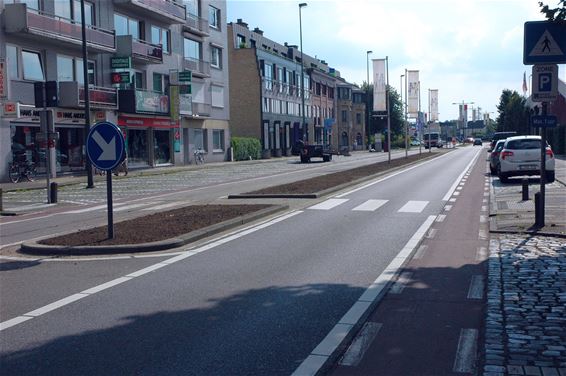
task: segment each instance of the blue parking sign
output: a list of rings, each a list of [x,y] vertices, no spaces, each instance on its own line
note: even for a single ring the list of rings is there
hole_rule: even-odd
[[[110,122],[99,122],[90,129],[87,139],[86,146],[86,153],[93,166],[104,171],[109,171],[117,167],[123,161],[125,154],[125,141],[122,133],[118,126]]]

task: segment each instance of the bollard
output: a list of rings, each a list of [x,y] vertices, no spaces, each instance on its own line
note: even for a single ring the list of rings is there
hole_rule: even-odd
[[[49,203],[57,203],[57,193],[58,185],[56,182],[52,182],[50,185],[50,199]]]
[[[524,178],[523,180],[522,178],[522,200],[525,201],[529,200],[529,192],[528,179]]]
[[[540,192],[536,192],[534,196],[535,208],[535,226],[540,227],[544,227],[544,219],[542,213],[543,213],[542,208],[542,197]]]

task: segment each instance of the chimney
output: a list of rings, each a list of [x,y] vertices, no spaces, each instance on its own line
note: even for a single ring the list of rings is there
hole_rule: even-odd
[[[254,28],[253,32],[254,32],[260,35],[263,35],[263,31],[257,27],[255,28]]]
[[[237,24],[246,28],[247,30],[248,28],[248,24],[242,21],[244,20],[240,18],[237,19]]]

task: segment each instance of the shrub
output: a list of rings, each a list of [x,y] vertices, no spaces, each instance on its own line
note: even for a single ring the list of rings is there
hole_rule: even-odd
[[[239,161],[253,159],[260,159],[261,153],[261,144],[259,140],[255,138],[247,137],[232,137],[231,143],[233,150],[234,160]]]

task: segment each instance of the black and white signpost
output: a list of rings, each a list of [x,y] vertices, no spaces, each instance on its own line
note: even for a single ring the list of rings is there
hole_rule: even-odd
[[[535,196],[535,225],[541,227],[545,226],[545,194],[546,172],[546,128],[556,126],[556,117],[548,115],[548,103],[558,99],[558,68],[557,64],[566,63],[566,25],[557,22],[543,21],[535,21],[524,23],[524,45],[523,64],[528,65],[533,65],[532,75],[533,79],[532,86],[532,100],[536,102],[542,102],[542,115],[531,117],[531,126],[540,127],[541,141],[540,154],[541,158],[540,169],[540,193],[538,203]]]
[[[106,172],[107,185],[108,239],[114,239],[113,222],[112,189],[112,170],[118,166],[123,160],[125,156],[125,142],[124,137],[119,127],[110,122],[99,122],[92,127],[88,134],[86,148],[88,158],[95,167]]]

